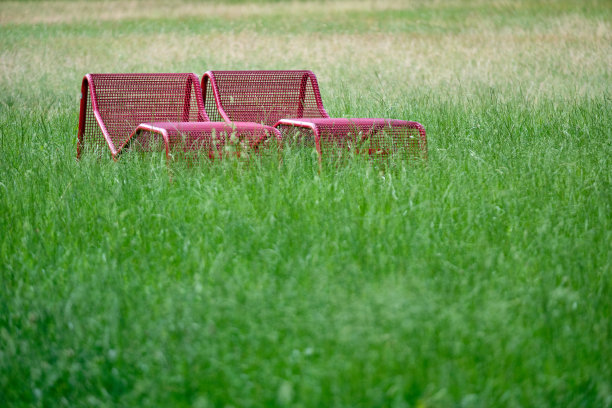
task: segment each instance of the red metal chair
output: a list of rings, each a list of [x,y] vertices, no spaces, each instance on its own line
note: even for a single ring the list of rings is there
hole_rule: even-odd
[[[229,151],[247,156],[252,150],[257,152],[270,135],[280,140],[280,132],[275,128],[256,123],[228,122],[211,122],[204,109],[200,84],[196,75],[187,73],[181,74],[86,74],[82,83],[77,149],[77,159],[86,150],[109,150],[114,160],[129,146],[148,151],[165,149],[167,158],[185,157],[190,160],[197,159],[202,152],[211,159],[220,158]]]
[[[347,151],[358,154],[365,154],[374,158],[384,158],[394,155],[404,157],[427,157],[426,133],[422,125],[417,122],[377,118],[361,119],[331,118],[324,108],[315,75],[310,71],[207,71],[202,78],[202,85],[204,104],[208,113],[216,120],[235,121],[249,121],[277,127],[281,132],[285,140],[291,136],[303,139],[312,138],[320,159],[324,152],[333,157]]]

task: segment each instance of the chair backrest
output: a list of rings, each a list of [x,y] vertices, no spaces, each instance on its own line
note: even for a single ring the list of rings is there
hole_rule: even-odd
[[[145,74],[88,74],[84,77],[82,85],[77,151],[78,158],[83,149],[108,147],[114,156],[138,125],[147,122],[178,122],[209,121],[203,106],[200,84],[196,75],[190,73],[176,74],[149,73]]]
[[[308,117],[313,118],[325,118],[329,117],[323,106],[316,78],[312,71],[300,70],[293,71],[207,71],[202,78],[202,85],[204,104],[207,111],[213,121],[224,120],[230,122],[255,122],[270,126],[274,126],[278,120],[283,119]]]

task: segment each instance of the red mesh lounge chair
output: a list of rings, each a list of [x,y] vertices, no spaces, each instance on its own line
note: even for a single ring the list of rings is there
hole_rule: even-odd
[[[308,133],[313,138],[320,159],[323,153],[336,153],[349,150],[359,154],[365,154],[375,157],[388,157],[391,153],[407,157],[427,157],[426,133],[422,125],[416,122],[378,118],[360,119],[331,118],[324,108],[315,75],[310,71],[301,71],[207,71],[202,78],[203,95],[205,107],[215,120],[238,121],[251,121],[277,127],[285,138],[292,131],[303,137]]]
[[[227,122],[210,122],[203,105],[200,84],[196,75],[187,73],[181,74],[89,74],[84,77],[82,85],[77,150],[78,159],[84,150],[104,150],[108,147],[114,160],[127,145],[137,140],[139,148],[146,150],[165,149],[167,158],[181,156],[193,159],[203,151],[210,159],[220,157],[228,143],[257,150],[262,143],[272,134],[280,141],[280,133],[277,129],[256,123]]]

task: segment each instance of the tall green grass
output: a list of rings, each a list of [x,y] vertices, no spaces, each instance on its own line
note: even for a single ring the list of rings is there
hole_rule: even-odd
[[[491,77],[478,79],[461,70],[456,84],[423,77],[427,86],[418,87],[394,75],[394,67],[379,66],[381,93],[345,79],[370,74],[371,60],[339,67],[316,61],[328,78],[323,89],[328,110],[335,114],[385,116],[418,120],[426,126],[430,157],[425,166],[400,163],[386,170],[360,161],[320,170],[311,152],[285,151],[283,161],[265,161],[248,167],[230,162],[188,169],[167,167],[164,158],[124,155],[119,162],[88,156],[75,161],[77,73],[46,65],[32,79],[27,65],[20,74],[10,55],[20,52],[3,36],[2,60],[13,76],[0,79],[0,165],[0,406],[364,406],[431,407],[542,406],[595,407],[612,405],[612,187],[612,111],[609,82],[596,83],[585,77],[609,78],[606,53],[591,59],[575,82],[551,72],[558,82],[550,86],[529,78],[547,77],[537,59],[504,83],[495,64],[484,70]],[[605,3],[558,13],[537,2],[521,2],[549,19],[593,19],[595,25],[610,9]],[[554,55],[548,45],[541,45],[554,66],[576,67],[563,59],[592,39],[591,31]],[[33,42],[32,59],[42,29],[80,32],[79,25],[20,26],[23,43]],[[503,20],[515,16],[502,7],[487,14],[483,24],[494,36],[504,31]],[[355,39],[331,33],[329,37],[359,54]],[[512,49],[511,56],[538,51],[537,42]],[[45,44],[53,56],[66,45],[55,39]],[[192,60],[168,65],[178,71],[191,70]],[[378,14],[365,12],[354,21],[380,21]],[[111,56],[136,50],[131,44],[108,52]],[[442,31],[454,21],[449,10],[439,25]],[[530,30],[542,30],[527,17],[518,19]],[[444,5],[421,6],[444,16]],[[603,39],[610,36],[610,20],[604,20]],[[253,56],[264,68],[276,68],[274,61],[267,63]],[[459,66],[460,62],[440,55],[441,61]],[[445,76],[444,67],[428,67]],[[146,59],[133,63],[146,70]],[[254,35],[261,35],[254,15]],[[271,43],[285,37],[273,33]],[[437,41],[430,32],[423,41]],[[289,57],[306,63],[299,54]],[[346,76],[331,76],[344,69]]]

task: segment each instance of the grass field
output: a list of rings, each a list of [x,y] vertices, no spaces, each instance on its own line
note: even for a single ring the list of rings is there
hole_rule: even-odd
[[[350,1],[337,2],[259,3],[72,2],[0,2],[0,406],[335,407],[611,407],[612,398],[612,4],[608,1]],[[164,159],[125,156],[118,162],[90,157],[75,161],[80,81],[87,72],[204,72],[210,69],[312,69],[318,76],[325,104],[332,116],[389,117],[420,121],[428,131],[429,159],[426,166],[403,164],[385,171],[359,161],[318,172],[314,156],[287,153],[283,163],[264,163],[248,168],[229,163],[188,170],[175,169],[170,182]]]

